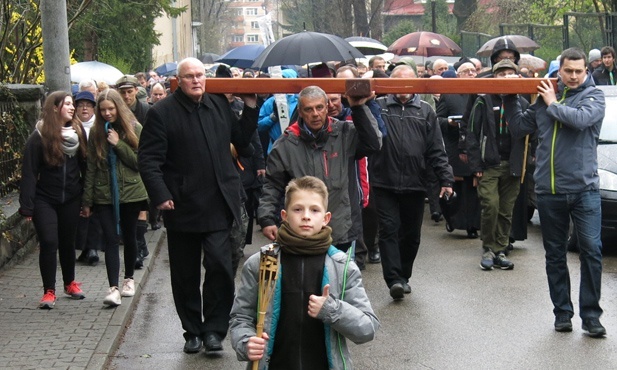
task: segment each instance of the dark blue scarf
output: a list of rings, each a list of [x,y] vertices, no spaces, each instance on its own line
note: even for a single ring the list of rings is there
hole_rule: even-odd
[[[110,174],[110,181],[112,200],[112,204],[114,208],[114,212],[117,232],[120,236],[120,212],[119,208],[120,204],[120,200],[118,183],[117,174],[117,155],[113,145],[109,144],[107,158]],[[106,121],[105,126],[106,133],[107,132],[112,129],[112,125]]]

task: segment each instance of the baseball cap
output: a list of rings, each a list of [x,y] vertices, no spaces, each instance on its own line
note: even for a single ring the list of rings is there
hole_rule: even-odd
[[[133,76],[129,75],[125,75],[116,81],[116,88],[119,89],[133,87],[137,87],[139,84],[138,79]]]
[[[75,103],[80,102],[78,101],[84,100],[88,101],[96,105],[96,102],[94,96],[91,92],[87,91],[80,91],[82,92],[78,92],[75,98]]]

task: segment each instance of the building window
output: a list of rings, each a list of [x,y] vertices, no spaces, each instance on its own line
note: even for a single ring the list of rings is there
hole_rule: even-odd
[[[244,40],[242,35],[236,35],[232,36],[232,42],[243,42]]]
[[[259,25],[258,21],[251,21],[251,28],[254,29],[259,29]]]
[[[245,11],[246,9],[245,15],[252,16],[258,15],[258,8],[246,8]]]
[[[247,35],[247,42],[250,42],[255,43],[259,42],[259,36],[256,34],[249,34],[251,35]]]
[[[244,14],[243,10],[244,9],[240,8],[235,10],[236,14],[236,15],[241,16],[245,15]]]

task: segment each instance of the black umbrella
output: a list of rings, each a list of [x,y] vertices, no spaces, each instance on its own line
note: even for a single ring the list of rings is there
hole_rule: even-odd
[[[253,63],[253,68],[259,69],[271,66],[288,65],[302,65],[310,63],[337,61],[345,61],[357,58],[364,58],[363,54],[343,39],[335,35],[306,31],[285,37],[268,46]]]

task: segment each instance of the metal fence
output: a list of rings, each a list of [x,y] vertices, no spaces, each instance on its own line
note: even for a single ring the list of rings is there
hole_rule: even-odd
[[[18,184],[21,177],[21,152],[27,139],[29,132],[29,127],[25,124],[20,124],[23,120],[23,114],[18,107],[16,103],[10,102],[0,102],[0,197],[5,196],[19,188]]]
[[[535,41],[540,47],[540,49],[530,53],[549,62],[557,57],[564,48],[564,44],[563,40],[564,36],[564,27],[560,25],[546,25],[530,23],[524,24],[500,24],[499,27],[501,36],[510,34],[515,35],[524,35]]]
[[[530,23],[520,24],[499,24],[500,35],[523,35],[529,37],[542,47],[530,53],[549,62],[554,59],[564,50],[571,47],[578,47],[586,52],[594,48],[600,49],[604,46],[617,47],[617,13],[588,13],[568,12],[563,15],[563,25],[546,25]],[[475,56],[476,51],[487,41],[495,36],[474,32],[461,31],[461,41],[460,45],[463,50],[463,54],[469,57]],[[485,63],[490,63],[487,58],[482,58]]]
[[[571,47],[578,47],[586,51],[595,48],[600,49],[604,46],[610,46],[615,47],[616,43],[617,29],[617,13],[585,13],[569,12],[564,14],[563,21],[566,32],[564,32],[564,48]]]
[[[483,33],[473,32],[461,31],[461,37],[460,46],[462,50],[464,56],[470,57],[477,57],[476,54],[477,50],[489,40],[495,37],[491,35]],[[486,65],[491,63],[487,63],[489,58],[480,58]]]

